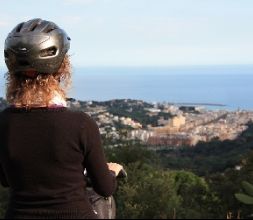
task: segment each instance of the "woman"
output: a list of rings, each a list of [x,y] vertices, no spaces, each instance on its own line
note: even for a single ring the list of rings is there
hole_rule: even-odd
[[[0,113],[0,177],[2,185],[10,188],[10,198],[6,218],[16,219],[21,218],[73,218],[96,218],[96,214],[92,209],[86,194],[86,183],[84,172],[85,168],[96,192],[105,197],[112,195],[116,188],[116,177],[123,167],[114,163],[107,163],[101,146],[101,141],[98,126],[92,118],[83,112],[73,112],[66,108],[66,92],[70,83],[71,73],[70,62],[67,53],[70,46],[70,39],[64,31],[52,22],[37,19],[33,19],[16,26],[8,36],[5,42],[5,61],[9,71],[7,75],[7,92],[6,97],[11,106]]]

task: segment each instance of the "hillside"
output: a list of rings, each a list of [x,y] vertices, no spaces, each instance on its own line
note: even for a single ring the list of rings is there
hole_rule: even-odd
[[[253,123],[248,123],[248,129],[243,132],[237,139],[233,140],[224,140],[226,141],[213,140],[209,142],[199,142],[194,148],[184,147],[178,149],[174,149],[158,151],[164,163],[164,166],[171,169],[184,170],[188,170],[193,172],[201,176],[207,176],[207,175],[219,172],[223,172],[227,169],[232,168],[236,168],[240,170],[241,162],[253,149]]]

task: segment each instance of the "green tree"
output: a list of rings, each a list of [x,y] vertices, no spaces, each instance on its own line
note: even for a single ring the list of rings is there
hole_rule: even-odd
[[[235,197],[241,202],[248,205],[253,205],[253,185],[246,181],[244,181],[242,182],[243,190],[246,192],[244,193],[239,193],[235,194]]]
[[[216,218],[220,210],[220,200],[211,190],[204,178],[199,177],[191,172],[181,171],[175,171],[165,170],[161,165],[158,156],[155,152],[147,150],[142,146],[134,146],[129,143],[122,147],[111,149],[107,149],[107,155],[110,160],[120,163],[123,163],[128,173],[128,181],[119,182],[119,186],[118,191],[115,197],[117,201],[118,211],[118,218],[171,218],[175,217],[180,218]],[[226,213],[224,210],[222,217],[224,217]]]
[[[239,210],[241,214],[241,218],[246,218],[252,214],[252,206],[243,204],[236,199],[235,194],[239,192],[243,192],[241,188],[242,181],[253,182],[253,154],[251,151],[248,156],[241,160],[240,167],[242,168],[239,170],[232,169],[228,169],[223,173],[218,173],[208,176],[208,182],[213,192],[217,194],[221,201],[220,206],[220,214],[216,216],[224,219],[224,213],[231,212],[235,215]]]
[[[120,147],[114,148],[106,148],[105,150],[108,161],[112,161],[115,162],[128,166],[129,164],[137,162],[144,163],[154,166],[159,167],[161,166],[161,162],[159,156],[153,151],[146,150],[144,146],[139,143],[134,143],[130,141],[126,141],[128,142],[123,142],[124,145]]]
[[[173,177],[170,172],[154,168],[149,165],[137,162],[131,164],[127,167],[128,177],[128,182],[120,184],[119,189],[116,195],[118,218],[143,219],[164,219],[173,218],[174,208],[175,210],[179,209],[181,202],[181,198],[177,196],[175,188],[173,186],[175,185]]]
[[[174,188],[177,190],[177,195],[181,197],[182,203],[178,211],[177,217],[180,218],[203,219],[201,218],[216,218],[219,211],[215,207],[219,206],[220,202],[219,198],[211,191],[209,186],[204,178],[199,177],[194,174],[190,172],[182,171],[176,171],[172,172],[175,184]]]

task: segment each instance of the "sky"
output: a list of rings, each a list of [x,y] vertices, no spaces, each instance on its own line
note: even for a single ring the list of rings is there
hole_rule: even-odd
[[[69,52],[73,65],[77,67],[98,66],[173,66],[196,65],[232,65],[253,64],[253,0],[247,0],[45,0],[41,1],[27,0],[0,0],[0,68],[5,66],[3,54],[5,38],[15,25],[33,18],[40,18],[54,22],[66,31],[71,38],[71,48]]]

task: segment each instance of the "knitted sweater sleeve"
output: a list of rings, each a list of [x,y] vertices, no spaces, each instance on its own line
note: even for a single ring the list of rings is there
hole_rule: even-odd
[[[99,129],[95,121],[90,117],[86,115],[86,120],[85,133],[86,133],[84,142],[85,144],[85,158],[84,165],[91,180],[93,188],[96,192],[102,196],[107,197],[112,195],[115,191],[117,186],[115,173],[111,171],[108,168],[106,160],[102,146],[102,143],[100,134]]]

